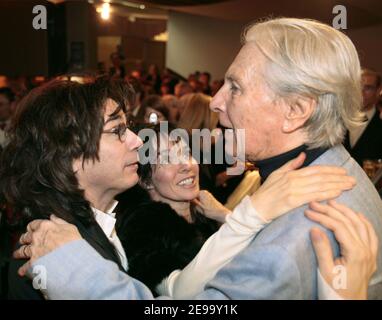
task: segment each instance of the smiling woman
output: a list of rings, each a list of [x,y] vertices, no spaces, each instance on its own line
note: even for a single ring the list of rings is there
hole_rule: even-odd
[[[169,141],[169,136],[160,131],[160,124],[153,127],[158,139],[150,139],[148,143],[155,143],[154,149],[157,156],[156,164],[141,164],[139,169],[140,185],[131,190],[126,191],[121,197],[119,208],[123,208],[123,213],[118,215],[119,222],[117,231],[128,258],[129,264],[129,274],[145,283],[154,293],[156,285],[174,270],[184,268],[197,253],[204,243],[218,228],[218,222],[208,218],[198,211],[193,201],[199,197],[199,166],[189,153],[179,156],[177,151],[184,152],[181,140],[174,142]],[[220,205],[221,212],[215,216],[223,218],[229,211]],[[161,147],[160,138],[167,140],[166,147]],[[169,130],[174,129],[170,126]]]

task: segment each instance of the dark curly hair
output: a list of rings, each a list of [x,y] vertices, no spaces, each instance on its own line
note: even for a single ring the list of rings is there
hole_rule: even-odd
[[[107,99],[112,99],[119,105],[114,114],[122,110],[126,113],[134,100],[134,92],[132,88],[122,81],[101,77],[84,84],[69,81],[55,80],[33,90],[21,100],[10,128],[10,141],[1,156],[0,177],[0,193],[13,210],[20,213],[23,224],[37,218],[48,218],[52,213],[69,222],[78,221],[86,225],[95,221],[89,203],[84,196],[84,191],[80,189],[78,182],[72,167],[73,160],[81,158],[85,161],[89,159],[94,161],[98,159],[99,144],[104,124],[104,107]]]

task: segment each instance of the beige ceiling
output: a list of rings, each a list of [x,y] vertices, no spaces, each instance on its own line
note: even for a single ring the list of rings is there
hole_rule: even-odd
[[[334,6],[340,3],[346,7],[347,11],[349,29],[355,29],[377,24],[382,24],[382,0],[344,0],[340,1],[336,0],[230,0],[208,5],[180,6],[164,6],[153,3],[161,1],[114,0],[110,0],[111,3],[132,3],[145,4],[146,8],[138,13],[145,15],[166,15],[170,10],[226,20],[246,22],[269,16],[286,16],[310,18],[317,19],[331,24],[334,15],[332,12]],[[120,14],[125,16],[130,12],[137,11],[127,6],[119,5],[115,5]],[[53,2],[61,2],[69,0],[47,0]],[[104,0],[93,0],[96,3]]]
[[[326,22],[331,22],[334,16],[332,12],[334,6],[340,3],[346,7],[348,18],[348,27],[353,29],[367,26],[375,24],[382,24],[382,0],[344,0],[340,1],[336,0],[233,0],[209,5],[202,5],[182,7],[177,6],[169,7],[162,6],[162,8],[215,18],[247,22],[256,19],[268,16],[287,16],[313,18]],[[135,2],[145,3],[150,7],[150,1],[134,1]]]

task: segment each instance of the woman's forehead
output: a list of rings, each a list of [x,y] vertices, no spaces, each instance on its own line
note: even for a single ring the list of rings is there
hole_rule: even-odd
[[[175,138],[171,137],[166,133],[159,133],[157,137],[156,145],[154,144],[155,148],[159,147],[159,151],[162,152],[168,151],[175,147],[178,148],[183,148],[187,147],[187,145],[185,141],[180,137],[179,136]]]

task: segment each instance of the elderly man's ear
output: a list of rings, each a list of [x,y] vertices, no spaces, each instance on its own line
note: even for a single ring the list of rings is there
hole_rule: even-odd
[[[303,127],[305,123],[309,120],[313,113],[316,107],[316,102],[314,99],[305,97],[298,97],[292,100],[291,100],[284,104],[284,119],[282,129],[283,133],[291,133]]]

